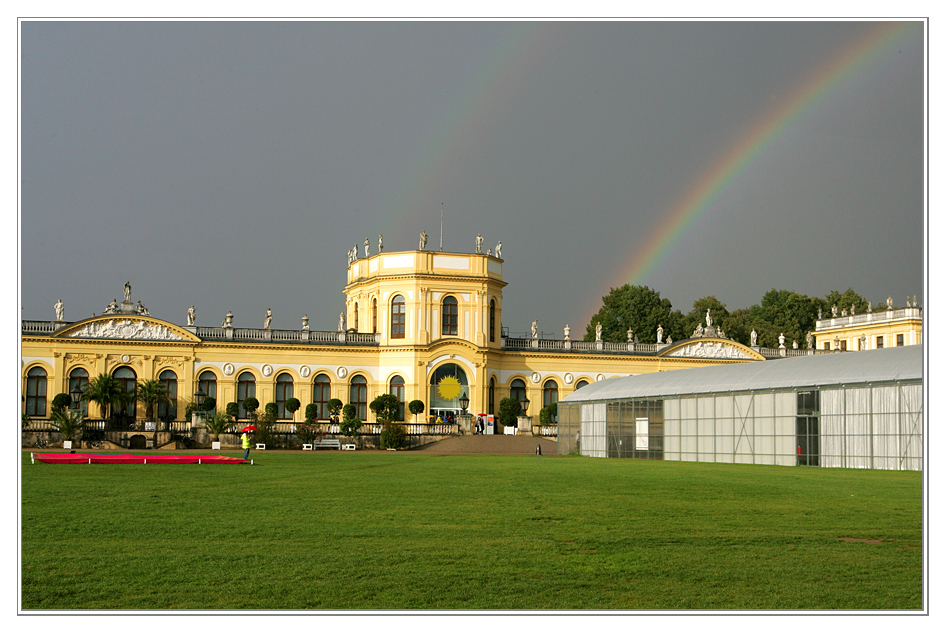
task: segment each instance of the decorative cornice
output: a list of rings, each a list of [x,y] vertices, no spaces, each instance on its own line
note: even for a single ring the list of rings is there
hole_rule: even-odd
[[[668,358],[678,357],[685,358],[702,358],[748,360],[758,360],[739,346],[719,340],[709,340],[692,342],[676,348],[664,355]]]

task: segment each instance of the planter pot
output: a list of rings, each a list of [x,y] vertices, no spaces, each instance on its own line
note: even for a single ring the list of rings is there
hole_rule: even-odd
[[[216,441],[212,442],[212,450],[221,450],[221,442],[219,441]]]
[[[70,440],[65,440],[63,443],[63,448],[66,449],[72,449],[72,441]]]

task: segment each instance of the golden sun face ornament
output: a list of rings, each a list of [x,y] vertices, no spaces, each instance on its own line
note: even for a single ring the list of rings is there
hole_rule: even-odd
[[[439,396],[445,400],[451,401],[456,399],[459,395],[462,387],[458,379],[453,376],[446,376],[440,380],[437,386]]]

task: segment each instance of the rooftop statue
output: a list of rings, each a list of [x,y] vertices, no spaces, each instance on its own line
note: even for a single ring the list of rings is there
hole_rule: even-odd
[[[127,281],[125,285],[124,286],[124,302],[130,302],[131,292],[131,286],[130,281]]]
[[[378,249],[379,255],[383,250],[383,235],[379,233],[378,244]]]
[[[495,256],[500,259],[502,259],[501,250],[502,244],[501,240],[497,245],[495,251]]]
[[[757,339],[758,335],[755,329],[753,329],[750,335],[750,343],[752,347],[756,347],[757,345]]]
[[[601,341],[602,330],[602,326],[600,322],[596,325],[595,331],[596,335],[595,341]]]
[[[367,258],[370,256],[369,251],[370,247],[370,243],[368,238],[366,238],[364,242],[364,246],[365,258]]]
[[[232,312],[228,311],[228,314],[226,315],[221,327],[228,328],[233,328],[232,324],[233,316]]]
[[[309,320],[306,313],[302,318],[302,331],[308,331],[310,328],[309,324]]]
[[[268,308],[264,319],[264,329],[270,329],[272,318],[272,313],[271,309]]]
[[[533,320],[531,328],[532,338],[535,339],[537,338],[537,320]]]
[[[481,235],[479,233],[476,238],[476,253],[481,254],[482,252],[483,239]]]
[[[427,235],[425,231],[420,232],[419,250],[425,250],[427,242]]]
[[[196,310],[193,304],[187,311],[187,326],[195,326]]]
[[[662,327],[662,325],[658,324],[657,333],[657,343],[662,345],[663,341],[663,337],[664,331]]]
[[[56,314],[56,321],[63,321],[64,311],[63,304],[60,299],[55,303],[54,307]]]

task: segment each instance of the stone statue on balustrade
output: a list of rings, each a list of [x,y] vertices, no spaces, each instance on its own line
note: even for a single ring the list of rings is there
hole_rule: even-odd
[[[663,344],[663,338],[664,330],[662,327],[662,325],[658,324],[657,333],[657,341],[655,341],[659,344]]]
[[[502,259],[501,250],[502,246],[502,242],[501,241],[497,243],[495,250],[495,257],[501,259]]]
[[[809,331],[806,335],[806,348],[808,349],[812,349],[814,344],[814,338],[812,332]]]
[[[118,306],[117,302],[114,298],[108,305],[105,310],[103,314],[115,314],[118,310]]]
[[[872,313],[872,303],[873,302],[869,301],[867,303],[867,313]]]
[[[835,304],[831,306],[832,313],[832,317],[837,317],[838,315],[838,309],[836,304]]]
[[[370,247],[370,243],[368,238],[366,238],[364,242],[364,246],[365,258],[368,258],[370,255],[369,251]]]
[[[187,311],[187,326],[195,326],[196,311],[195,307],[193,304]]]
[[[141,301],[139,300],[137,304],[135,309],[137,314],[143,316],[151,316],[150,313]]]
[[[602,326],[600,322],[596,324],[595,331],[595,337],[596,335],[595,341],[597,342],[602,340]]]
[[[755,347],[757,346],[757,341],[758,335],[755,329],[754,328],[750,334],[750,346]]]
[[[264,318],[264,324],[263,329],[270,329],[272,318],[272,311],[268,307],[266,314]]]
[[[537,320],[532,321],[531,330],[532,339],[536,339],[537,337]]]
[[[379,254],[384,251],[383,250],[383,235],[379,233],[378,244],[378,250]]]
[[[126,303],[130,302],[131,294],[131,285],[129,280],[124,286],[124,302]]]
[[[228,311],[227,315],[226,315],[221,327],[226,328],[233,328],[232,320],[233,322],[233,316],[232,312]]]
[[[692,335],[693,338],[703,337],[704,333],[704,329],[702,323],[698,323],[697,327],[694,331]]]
[[[309,331],[310,327],[309,324],[309,320],[306,313],[302,318],[302,331]]]
[[[479,233],[476,238],[476,253],[481,255],[482,251],[483,239],[481,235]]]
[[[338,332],[346,332],[346,316],[343,310],[340,314],[338,325]]]
[[[712,322],[713,324],[712,318],[710,314],[710,309],[708,308],[707,310],[705,319],[707,328],[713,327],[712,326]]]
[[[419,250],[423,251],[426,247],[427,241],[427,235],[425,230],[420,233],[419,244]]]
[[[888,296],[886,303],[887,308],[888,310],[892,310],[893,308],[893,304],[892,297]]]
[[[56,321],[60,322],[64,320],[64,307],[61,299],[55,303],[54,307],[56,314]]]

